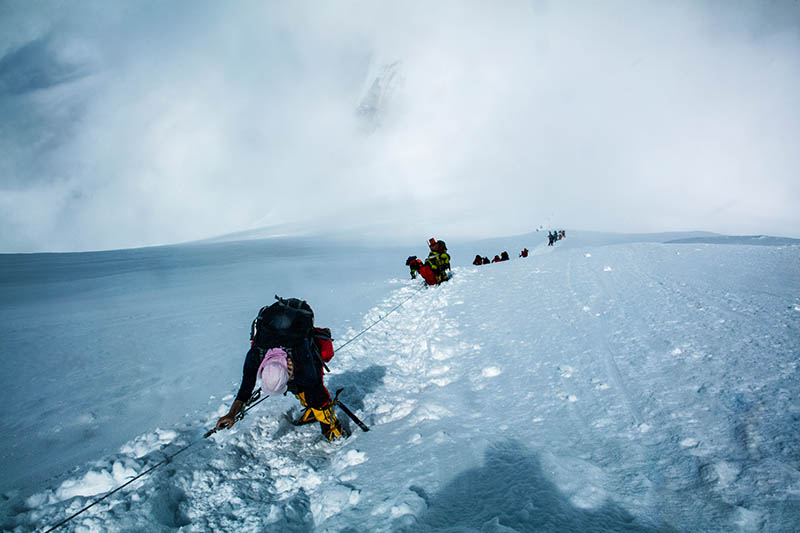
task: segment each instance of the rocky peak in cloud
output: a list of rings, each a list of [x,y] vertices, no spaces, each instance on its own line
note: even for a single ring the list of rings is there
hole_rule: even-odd
[[[370,133],[379,128],[387,108],[391,103],[392,97],[402,82],[400,70],[402,64],[401,60],[393,62],[371,70],[367,77],[366,89],[357,107],[356,111],[365,130]]]

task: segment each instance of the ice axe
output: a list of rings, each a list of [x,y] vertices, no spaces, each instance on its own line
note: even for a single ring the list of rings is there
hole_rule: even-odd
[[[365,432],[369,431],[369,427],[364,424],[351,410],[338,399],[339,395],[343,390],[343,388],[339,388],[336,392],[333,400],[333,404],[339,406],[345,414],[346,414]]]

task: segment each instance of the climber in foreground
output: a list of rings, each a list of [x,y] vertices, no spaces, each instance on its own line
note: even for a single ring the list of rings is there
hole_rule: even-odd
[[[333,355],[332,340],[328,328],[314,328],[314,312],[306,302],[295,298],[283,299],[276,296],[277,302],[262,308],[251,326],[251,347],[245,358],[241,386],[228,413],[218,419],[216,430],[229,429],[235,424],[236,418],[252,395],[257,379],[261,381],[261,393],[273,397],[290,391],[299,399],[305,410],[296,425],[319,422],[322,434],[330,441],[343,436],[343,429],[335,414],[334,403],[323,383],[323,372]]]

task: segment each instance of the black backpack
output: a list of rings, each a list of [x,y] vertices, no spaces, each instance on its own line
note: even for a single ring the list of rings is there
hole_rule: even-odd
[[[314,328],[314,312],[306,301],[295,298],[284,299],[276,296],[276,302],[271,305],[262,307],[252,324],[250,338],[254,346],[264,351],[274,347],[291,347],[297,345],[313,336]]]

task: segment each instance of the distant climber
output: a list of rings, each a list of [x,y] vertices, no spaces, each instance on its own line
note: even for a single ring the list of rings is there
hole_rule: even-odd
[[[501,254],[501,256],[500,260],[503,261],[508,261],[509,259],[509,255],[507,251],[503,251]]]
[[[527,257],[529,252],[527,248],[522,248],[524,249],[520,252],[519,257],[525,258]]]
[[[420,274],[426,281],[427,285],[438,285],[450,278],[447,272],[450,268],[450,258],[444,241],[431,238],[429,241],[430,252],[423,266],[420,270]]]
[[[478,254],[475,257],[474,261],[473,259],[473,265],[478,266],[482,265],[483,263],[482,257]]]
[[[417,273],[423,267],[423,262],[415,256],[409,256],[406,262],[406,266],[409,266],[410,270],[411,279],[416,279]]]

